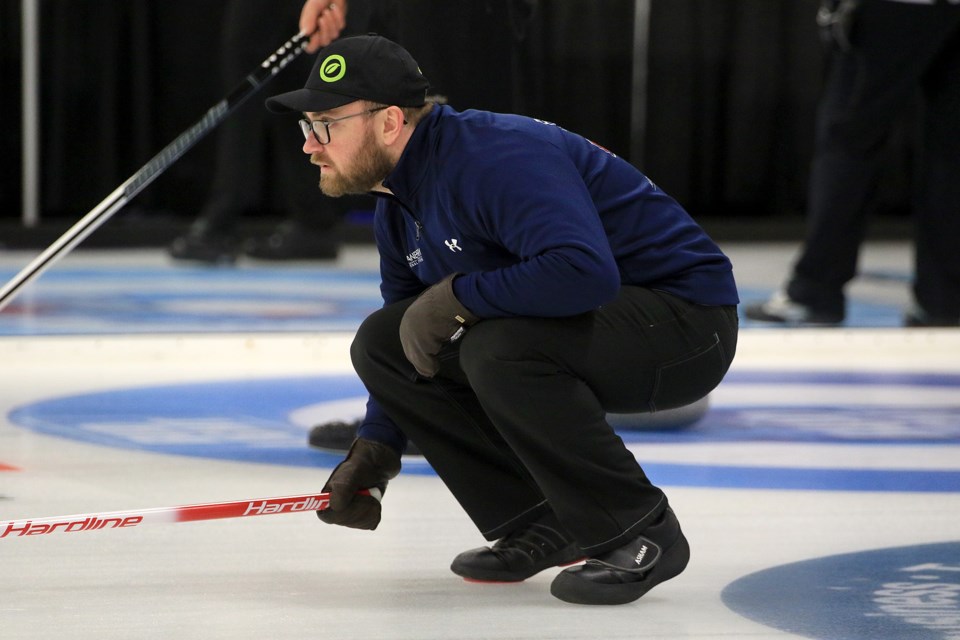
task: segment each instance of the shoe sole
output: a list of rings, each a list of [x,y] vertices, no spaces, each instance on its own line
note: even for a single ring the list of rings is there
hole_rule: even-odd
[[[641,581],[614,584],[598,583],[579,577],[576,569],[564,571],[555,578],[551,585],[551,594],[560,600],[575,604],[598,605],[611,605],[626,604],[637,600],[657,585],[677,576],[686,568],[690,553],[689,544],[681,532],[678,538],[661,559],[647,574]]]
[[[554,567],[561,568],[571,567],[584,561],[586,557],[581,557],[574,560],[546,567],[528,575],[524,575],[520,577],[506,577],[499,575],[492,577],[470,577],[459,574],[465,582],[476,584],[517,584],[536,575],[541,572]],[[484,575],[494,576],[493,572]]]

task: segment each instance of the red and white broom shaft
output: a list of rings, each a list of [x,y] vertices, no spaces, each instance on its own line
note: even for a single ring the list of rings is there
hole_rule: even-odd
[[[330,493],[319,493],[283,497],[154,508],[63,516],[0,521],[0,539],[109,529],[130,528],[147,524],[176,523],[229,518],[235,518],[323,510],[329,506]],[[357,495],[371,495],[379,500],[382,494],[377,488],[359,491]]]

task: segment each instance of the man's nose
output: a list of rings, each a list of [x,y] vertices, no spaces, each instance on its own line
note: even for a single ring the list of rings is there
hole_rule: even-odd
[[[311,135],[306,137],[302,149],[305,154],[310,155],[317,152],[322,151],[323,147],[315,138],[315,137]]]

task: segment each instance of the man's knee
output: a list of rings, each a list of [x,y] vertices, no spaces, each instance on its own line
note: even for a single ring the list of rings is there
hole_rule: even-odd
[[[360,325],[351,344],[350,355],[355,369],[362,379],[369,363],[374,360],[371,356],[375,354],[388,354],[398,350],[402,351],[399,338],[399,325],[404,312],[413,299],[386,306],[370,314]]]
[[[473,385],[481,380],[499,380],[509,375],[510,369],[525,357],[522,346],[525,342],[522,336],[522,325],[507,319],[495,319],[477,324],[466,333],[460,348],[459,360],[461,369]]]

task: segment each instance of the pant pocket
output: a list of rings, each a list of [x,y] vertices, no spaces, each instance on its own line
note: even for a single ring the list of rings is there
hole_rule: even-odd
[[[656,372],[654,387],[649,406],[651,412],[684,406],[692,403],[704,397],[719,384],[728,369],[729,365],[718,335],[714,333],[708,343],[682,357],[662,365]]]

